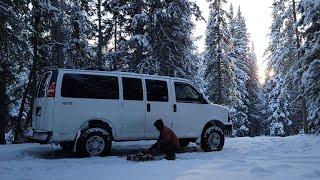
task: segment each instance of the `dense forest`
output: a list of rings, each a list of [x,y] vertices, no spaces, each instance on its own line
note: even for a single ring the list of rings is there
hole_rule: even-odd
[[[259,84],[257,72],[257,58],[254,51],[254,46],[247,31],[246,22],[240,7],[227,7],[227,0],[209,0],[210,8],[205,37],[205,51],[200,54],[194,44],[196,39],[192,34],[196,21],[205,21],[195,1],[187,0],[26,0],[1,0],[0,6],[0,144],[13,141],[17,143],[25,141],[23,132],[31,125],[32,103],[34,98],[36,85],[42,72],[49,69],[60,68],[73,68],[84,69],[91,68],[153,74],[186,78],[195,83],[208,97],[214,103],[221,104],[229,107],[234,127],[233,136],[256,136],[261,135],[286,136],[301,133],[320,133],[320,0],[274,0],[270,33],[270,42],[265,54],[267,61],[266,80],[265,84]]]

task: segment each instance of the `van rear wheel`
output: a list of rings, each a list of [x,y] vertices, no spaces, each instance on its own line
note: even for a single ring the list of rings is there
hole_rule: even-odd
[[[111,149],[112,142],[111,140],[111,136],[109,132],[101,128],[93,128],[86,130],[80,137],[78,141],[79,143],[79,151],[82,155],[89,156],[105,156],[110,153]]]
[[[224,134],[221,128],[217,126],[210,126],[212,127],[208,127],[204,132],[201,139],[201,148],[206,152],[217,151],[221,151],[223,148],[225,139]]]

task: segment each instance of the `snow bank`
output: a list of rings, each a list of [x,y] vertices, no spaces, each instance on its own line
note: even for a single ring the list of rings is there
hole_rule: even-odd
[[[320,140],[319,136],[312,136],[300,135],[289,137],[259,137],[251,138],[247,137],[239,138],[226,139],[225,148],[220,152],[216,152],[206,153],[202,152],[178,154],[176,161],[166,161],[166,160],[146,162],[129,162],[123,157],[112,156],[108,157],[76,158],[73,155],[64,157],[58,156],[54,159],[50,159],[50,146],[33,144],[0,146],[0,179],[6,180],[17,179],[31,180],[54,179],[65,180],[75,179],[79,180],[84,179],[159,179],[225,179],[223,180],[235,179],[239,180],[244,179],[288,179],[292,180],[311,179],[320,179]],[[145,149],[154,142],[143,141],[138,142],[116,143],[113,149],[114,154],[126,150],[134,150]],[[55,153],[58,154],[62,152],[55,146]]]

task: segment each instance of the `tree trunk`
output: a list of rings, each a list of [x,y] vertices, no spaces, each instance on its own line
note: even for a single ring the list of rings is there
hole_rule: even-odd
[[[6,93],[6,89],[8,85],[8,79],[10,74],[8,66],[5,62],[1,64],[1,68],[3,68],[0,72],[0,113],[0,144],[6,144],[5,137],[6,130],[8,122],[8,108],[9,98],[7,94]],[[1,53],[1,57],[3,57]]]
[[[296,43],[297,49],[301,48],[300,47],[300,40],[298,28],[299,27],[295,26]],[[295,24],[297,23],[297,19],[296,10],[295,0],[292,0],[292,2],[293,10],[292,8],[294,22]]]
[[[307,113],[306,100],[305,102],[304,93],[304,88],[302,89],[301,104],[302,117],[303,123],[304,133],[308,134],[309,133],[308,130]],[[299,31],[297,26],[295,26],[296,45],[296,50],[298,53],[298,60],[300,59],[301,55],[299,51],[300,46],[300,40]],[[295,25],[297,22],[296,3],[295,1],[296,0],[292,0],[292,12],[294,23]]]
[[[218,91],[218,95],[217,102],[215,103],[220,104],[222,104],[223,100],[222,93],[222,81],[221,83],[222,79],[221,66],[221,54],[222,52],[220,48],[221,48],[220,43],[221,43],[220,41],[222,40],[221,35],[222,37],[220,30],[220,22],[221,24],[220,19],[222,18],[218,17],[218,21],[219,27],[217,29],[218,33],[217,31],[218,37],[218,62],[217,66],[218,76],[219,80],[218,78],[218,86],[217,84],[218,88],[217,87]],[[220,0],[218,0],[218,14],[220,14]]]
[[[25,110],[26,106],[28,102],[28,96],[30,96],[29,103],[30,101],[29,107],[30,105],[29,110],[27,114],[26,120],[23,128],[31,126],[32,116],[33,107],[34,91],[36,84],[36,75],[39,67],[38,66],[39,61],[38,46],[38,41],[39,33],[38,35],[40,20],[40,15],[38,11],[39,6],[37,1],[33,1],[32,4],[34,8],[34,23],[33,25],[34,29],[34,33],[32,39],[31,37],[31,42],[33,49],[33,54],[34,54],[32,62],[32,66],[29,74],[27,87],[26,88],[24,92],[19,110],[17,121],[15,125],[15,134],[14,143],[18,143],[21,140],[22,136],[22,124],[23,114]]]
[[[117,13],[115,13],[115,17],[116,16],[114,19],[114,51],[117,51]]]
[[[102,50],[103,42],[102,25],[102,21],[101,8],[101,0],[98,0],[97,8],[98,10],[97,14],[98,18],[98,41],[97,58],[97,62],[98,60],[97,65],[100,69],[101,68],[103,67]]]
[[[34,99],[36,92],[35,93],[36,85],[37,73],[40,67],[39,66],[40,59],[39,54],[38,48],[39,44],[39,27],[41,22],[40,20],[40,16],[39,11],[38,13],[39,7],[37,1],[34,1],[33,4],[35,10],[34,23],[33,28],[34,26],[34,32],[31,43],[32,43],[34,57],[33,55],[33,61],[31,70],[29,78],[29,82],[30,86],[29,85],[28,93],[30,96],[30,104],[29,111],[27,114],[26,127],[31,126],[32,119],[33,105]]]
[[[7,108],[6,103],[7,103],[5,99],[7,99],[5,91],[6,87],[4,83],[4,81],[0,80],[0,100],[1,98],[0,107],[0,144],[6,144],[5,137],[7,121]],[[3,77],[2,75],[1,77]]]
[[[33,58],[33,63],[29,76],[27,86],[24,91],[21,103],[19,110],[17,121],[15,125],[15,134],[14,143],[18,143],[22,137],[22,135],[23,129],[22,131],[23,116],[27,103],[28,97],[32,91],[32,87],[34,80],[36,68],[35,67],[35,58]],[[32,118],[27,118],[33,114],[27,114],[27,115],[24,127],[25,128],[30,126],[30,122],[32,122],[28,120]],[[33,105],[33,101],[31,101],[30,106],[32,106]],[[36,49],[38,48],[34,48],[34,50]]]
[[[54,22],[52,30],[52,37],[54,42],[53,53],[53,61],[55,66],[59,68],[63,68],[64,67],[64,63],[63,42],[64,38],[62,30],[62,19],[63,14],[61,13],[59,14],[58,15],[58,20],[55,22]],[[52,0],[52,5],[58,9],[61,9],[60,2],[59,0]]]
[[[143,47],[140,45],[138,45],[135,54],[135,58],[134,58],[132,63],[131,64],[130,70],[132,71],[136,71],[137,70],[137,66],[141,61],[143,58]],[[139,21],[138,21],[136,29],[133,31],[133,35],[143,35],[144,33],[143,27],[143,23]],[[136,3],[135,14],[141,14],[143,9],[143,1],[141,0],[136,0],[135,3]]]
[[[302,114],[303,124],[304,132],[305,134],[309,134],[308,128],[307,115],[306,103],[304,98],[302,96],[301,101],[301,106]]]

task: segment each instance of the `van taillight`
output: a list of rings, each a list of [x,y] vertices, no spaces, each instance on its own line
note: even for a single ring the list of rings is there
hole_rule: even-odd
[[[56,82],[51,82],[49,86],[48,91],[47,97],[55,97]]]

